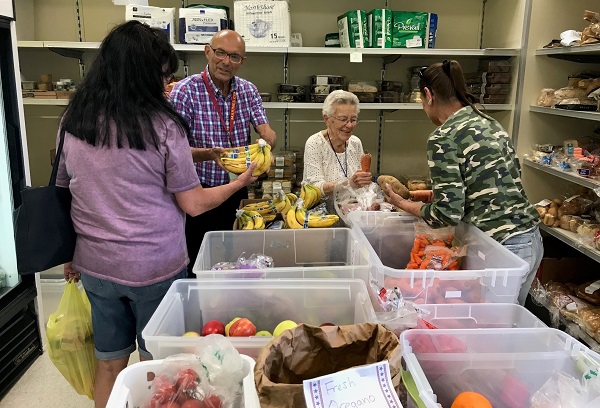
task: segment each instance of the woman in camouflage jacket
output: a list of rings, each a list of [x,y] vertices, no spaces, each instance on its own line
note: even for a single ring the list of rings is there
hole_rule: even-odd
[[[420,217],[433,228],[456,225],[461,221],[474,225],[529,263],[531,271],[523,277],[519,300],[520,305],[524,303],[543,254],[543,247],[538,225],[540,216],[527,199],[520,179],[520,168],[509,135],[496,120],[483,113],[475,106],[476,98],[467,91],[461,67],[457,61],[444,61],[420,70],[420,86],[423,108],[431,121],[439,127],[429,136],[427,143],[428,164],[430,169],[432,188],[431,200],[427,203],[405,200],[388,187],[386,192],[388,201],[405,211]]]

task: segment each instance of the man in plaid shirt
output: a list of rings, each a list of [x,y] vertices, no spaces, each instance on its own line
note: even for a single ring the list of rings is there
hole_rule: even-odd
[[[174,107],[187,121],[190,127],[189,141],[198,176],[203,187],[209,188],[229,183],[229,173],[219,166],[218,159],[223,148],[241,146],[252,143],[250,136],[251,127],[274,148],[276,140],[276,134],[269,125],[258,90],[254,84],[234,75],[246,60],[244,39],[233,30],[224,30],[215,34],[204,50],[209,64],[202,73],[190,76],[177,83],[170,94]],[[209,231],[231,229],[235,220],[235,212],[241,200],[247,197],[247,189],[242,189],[218,207],[195,217],[186,217],[186,238],[190,262],[187,274],[191,274],[204,234]]]

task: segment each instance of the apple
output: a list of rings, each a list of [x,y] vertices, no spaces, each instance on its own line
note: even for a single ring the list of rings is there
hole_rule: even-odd
[[[260,331],[256,333],[256,336],[263,337],[272,337],[272,334],[268,331]]]
[[[190,331],[183,334],[182,337],[200,337],[200,333],[199,335],[198,333],[193,331]]]
[[[322,323],[319,327],[335,326],[337,326],[331,323]]]
[[[204,408],[221,408],[222,404],[220,399],[217,395],[213,394],[211,394],[202,401],[202,403],[201,407]]]
[[[277,337],[282,334],[283,331],[290,329],[292,329],[298,326],[298,324],[293,321],[289,320],[285,320],[278,324],[276,328],[274,329],[273,334],[276,338]]]
[[[226,336],[230,336],[229,332],[231,327],[236,321],[240,319],[240,317],[236,317],[225,326],[225,334]]]
[[[203,326],[201,334],[203,335],[201,336],[206,336],[210,334],[216,334],[225,335],[225,327],[220,321],[216,320],[211,320]]]
[[[233,323],[230,328],[229,333],[230,337],[241,337],[254,336],[256,333],[256,328],[250,320],[246,318],[241,318]]]

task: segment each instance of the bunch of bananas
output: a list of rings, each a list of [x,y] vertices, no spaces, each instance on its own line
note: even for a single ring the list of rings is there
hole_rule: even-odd
[[[245,230],[253,230],[265,229],[265,222],[261,214],[256,211],[252,211],[238,210],[237,214],[238,222],[241,228]]]
[[[252,174],[255,178],[268,171],[271,165],[271,146],[263,139],[259,139],[257,143],[241,147],[230,148],[221,154],[220,160],[224,168],[228,171],[235,174],[243,174],[251,164],[256,161],[257,165]]]
[[[321,192],[319,188],[310,184],[304,184],[301,190],[300,197],[304,202],[304,208],[308,209],[312,208],[320,202],[321,198]]]
[[[285,217],[291,207],[290,197],[281,191],[271,200],[263,201],[256,203],[247,204],[242,209],[246,211],[256,211],[262,216],[265,222],[272,222],[276,217],[278,213]]]
[[[329,214],[323,215],[307,213],[303,205],[302,199],[299,199],[296,204],[292,205],[290,210],[285,217],[288,228],[292,229],[311,228],[325,228],[333,226],[340,218],[336,215]]]

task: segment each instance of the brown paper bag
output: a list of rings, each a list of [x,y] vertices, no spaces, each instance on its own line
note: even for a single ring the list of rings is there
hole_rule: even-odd
[[[303,390],[303,381],[354,367],[388,360],[394,388],[398,389],[401,373],[400,363],[401,357],[400,345],[397,336],[380,325],[367,323],[357,325],[321,327],[302,325],[292,330],[288,330],[278,337],[274,338],[262,351],[257,360],[254,373],[255,381],[262,408],[306,408]]]

